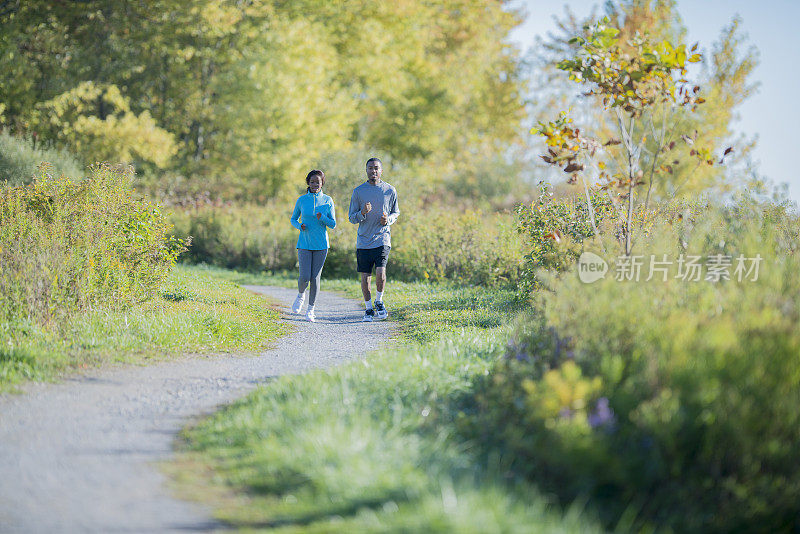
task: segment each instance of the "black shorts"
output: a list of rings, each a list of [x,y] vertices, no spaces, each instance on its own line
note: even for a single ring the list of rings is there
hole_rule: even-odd
[[[385,267],[387,263],[391,247],[388,245],[384,245],[380,247],[367,249],[356,249],[357,267],[357,271],[360,273],[372,274],[373,267]]]

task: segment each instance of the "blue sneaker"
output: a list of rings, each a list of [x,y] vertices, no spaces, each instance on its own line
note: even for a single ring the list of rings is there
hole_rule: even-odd
[[[363,322],[372,322],[374,317],[374,310],[372,309],[367,309],[366,311],[365,309],[365,314],[363,320]]]

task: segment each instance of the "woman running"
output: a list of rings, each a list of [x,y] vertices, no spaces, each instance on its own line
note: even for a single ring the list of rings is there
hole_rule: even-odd
[[[317,293],[320,287],[321,272],[328,252],[329,245],[327,228],[335,228],[336,224],[333,199],[321,192],[325,182],[325,176],[322,170],[313,170],[306,176],[307,193],[297,199],[291,219],[291,224],[300,231],[297,245],[299,266],[298,293],[292,307],[293,313],[299,314],[304,303],[306,287],[310,284],[309,298],[306,317],[309,322],[315,322],[315,313],[314,309]]]

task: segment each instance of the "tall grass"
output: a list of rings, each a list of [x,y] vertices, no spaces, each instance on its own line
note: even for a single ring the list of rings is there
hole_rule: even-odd
[[[392,279],[408,281],[425,280],[439,281],[447,279],[469,284],[512,285],[517,282],[523,262],[524,243],[513,231],[515,220],[513,215],[473,210],[458,210],[441,207],[403,210],[401,205],[401,216],[392,229],[392,249],[388,271]],[[191,236],[193,244],[181,260],[192,263],[204,263],[220,267],[254,271],[264,270],[271,271],[294,270],[296,266],[297,231],[289,224],[290,206],[276,203],[269,203],[263,206],[221,206],[207,205],[169,208],[169,219],[175,225],[174,234],[182,239]],[[355,272],[355,241],[356,227],[347,220],[347,198],[337,208],[338,227],[328,232],[331,246],[325,267],[325,277],[347,277]]]
[[[0,182],[6,182],[10,185],[15,186],[31,182],[37,174],[37,170],[42,162],[48,162],[51,174],[71,176],[79,179],[85,174],[85,170],[75,157],[64,150],[40,146],[36,148],[34,138],[26,137],[22,138],[13,136],[4,131],[0,131]]]
[[[67,370],[114,360],[137,361],[166,353],[221,350],[258,350],[284,331],[267,302],[227,283],[198,272],[190,277],[185,270],[173,272],[177,255],[184,249],[182,242],[168,235],[170,226],[156,205],[136,198],[131,188],[133,170],[101,164],[91,168],[88,178],[78,181],[51,175],[46,165],[31,184],[0,188],[0,390],[24,381],[50,379]]]

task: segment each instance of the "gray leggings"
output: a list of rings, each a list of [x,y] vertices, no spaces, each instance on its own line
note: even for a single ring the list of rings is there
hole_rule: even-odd
[[[329,249],[315,250],[298,249],[299,271],[298,292],[303,294],[310,281],[309,299],[308,306],[314,306],[316,298],[317,292],[320,286],[321,272]]]

